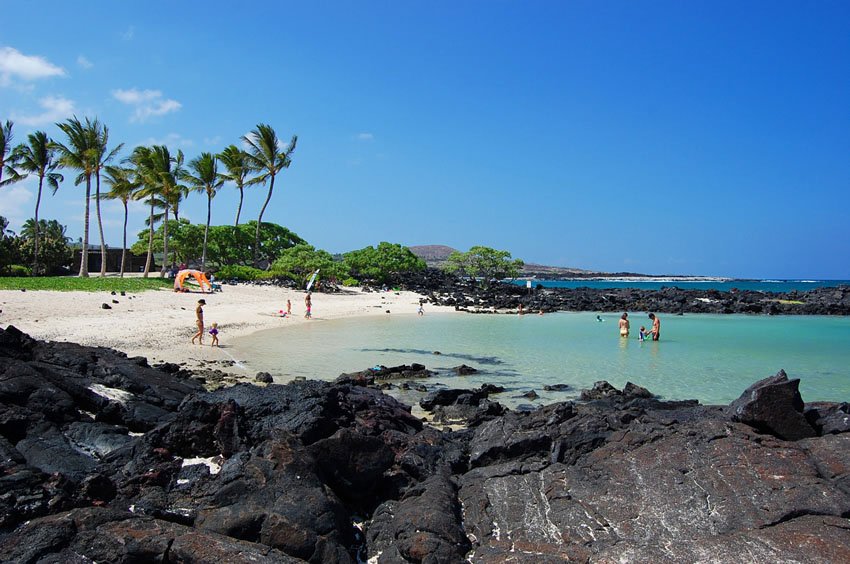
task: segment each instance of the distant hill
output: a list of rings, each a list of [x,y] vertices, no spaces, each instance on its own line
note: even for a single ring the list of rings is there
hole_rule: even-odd
[[[542,265],[531,263],[526,263],[522,270],[521,276],[526,277],[535,276],[539,278],[550,279],[555,279],[565,277],[577,277],[593,275],[599,275],[604,274],[597,271],[588,270],[569,267],[563,267]]]
[[[422,245],[408,247],[415,255],[425,261],[428,266],[438,268],[443,264],[449,255],[457,250],[444,245]]]
[[[551,266],[527,263],[522,270],[521,276],[524,277],[536,276],[540,278],[553,278],[599,274],[597,272],[575,268]],[[446,245],[422,245],[408,247],[414,254],[425,261],[428,266],[438,268],[442,266],[449,255],[457,250]]]

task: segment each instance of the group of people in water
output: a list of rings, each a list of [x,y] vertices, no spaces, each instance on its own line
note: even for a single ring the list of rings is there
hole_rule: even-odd
[[[641,326],[639,332],[639,340],[642,341],[649,339],[656,341],[660,341],[660,327],[661,325],[660,318],[653,313],[649,313],[648,316],[652,323],[651,329],[647,330],[645,326]],[[619,330],[621,338],[628,338],[630,334],[630,322],[628,318],[628,313],[624,312],[619,321]],[[601,318],[597,315],[597,319],[601,320]]]

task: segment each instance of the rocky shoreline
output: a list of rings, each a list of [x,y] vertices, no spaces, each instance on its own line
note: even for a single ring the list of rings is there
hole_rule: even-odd
[[[788,561],[850,562],[850,406],[845,403],[804,404],[794,381],[781,372],[754,385],[730,406],[704,406],[695,401],[664,402],[637,385],[618,390],[603,382],[583,393],[581,402],[556,403],[528,412],[506,410],[497,401],[496,389],[433,392],[422,401],[424,408],[468,423],[454,432],[423,424],[406,406],[381,392],[368,371],[342,376],[335,382],[308,381],[262,387],[245,383],[211,392],[185,371],[163,370],[110,349],[34,340],[10,326],[0,332],[0,557],[3,562],[45,563],[120,562],[563,562],[665,561],[684,562]]]
[[[712,290],[681,289],[672,285],[658,290],[576,288],[545,288],[539,285],[529,292],[525,287],[506,283],[493,283],[487,288],[436,269],[428,269],[420,273],[409,274],[397,279],[396,283],[400,286],[427,296],[432,304],[454,307],[458,310],[476,313],[515,313],[521,303],[525,312],[588,311],[600,312],[651,311],[676,315],[688,313],[794,315],[850,315],[850,285],[831,288],[819,288],[803,292],[795,291],[784,293],[743,290],[724,292]]]

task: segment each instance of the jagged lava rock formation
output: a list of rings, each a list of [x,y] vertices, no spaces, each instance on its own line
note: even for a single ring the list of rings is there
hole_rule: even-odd
[[[0,331],[0,557],[3,562],[376,562],[717,562],[850,561],[850,405],[837,403],[804,405],[794,382],[782,373],[756,384],[731,406],[703,406],[694,401],[665,402],[638,385],[619,390],[600,382],[582,403],[558,403],[527,413],[494,408],[493,390],[431,396],[426,403],[432,409],[461,404],[471,426],[459,431],[442,431],[423,424],[403,404],[349,375],[336,382],[307,381],[261,388],[247,383],[208,393],[194,379],[176,377],[113,350],[35,341],[11,327]]]

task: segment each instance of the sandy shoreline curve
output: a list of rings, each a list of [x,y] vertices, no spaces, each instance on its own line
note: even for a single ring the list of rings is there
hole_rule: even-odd
[[[198,299],[206,299],[205,316],[207,327],[213,322],[218,323],[221,341],[224,346],[232,339],[270,328],[287,327],[293,330],[310,321],[304,318],[304,291],[269,286],[223,285],[223,291],[210,294],[192,293],[176,293],[168,289],[113,295],[108,292],[73,292],[0,290],[0,326],[13,325],[36,339],[114,348],[132,356],[145,356],[151,364],[166,362],[182,364],[191,369],[201,368],[208,362],[232,359],[226,346],[220,349],[210,346],[210,335],[205,335],[203,346],[191,345],[190,339],[195,329],[195,309]],[[421,295],[408,291],[368,292],[358,288],[347,288],[335,294],[313,293],[313,317],[317,320],[329,320],[361,316],[386,315],[386,309],[393,313],[416,313]],[[252,381],[255,374],[239,368],[219,368]],[[454,308],[426,304],[426,312],[454,312]],[[293,316],[289,319],[282,318],[278,312],[286,309],[286,299],[291,300]],[[112,309],[102,309],[104,302]]]

